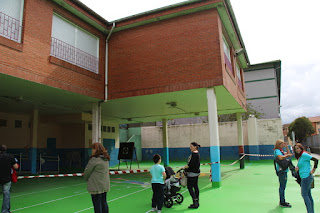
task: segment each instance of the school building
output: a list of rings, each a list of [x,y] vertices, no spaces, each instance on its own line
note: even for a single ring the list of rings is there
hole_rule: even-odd
[[[92,142],[101,142],[107,147],[111,157],[111,165],[118,163],[119,133],[119,124],[162,121],[163,151],[165,164],[169,163],[167,123],[169,119],[208,116],[210,157],[212,162],[220,162],[219,139],[217,115],[234,113],[238,113],[238,124],[242,124],[240,113],[245,111],[246,103],[243,69],[250,65],[233,10],[229,0],[199,0],[187,1],[117,20],[111,23],[104,19],[78,0],[2,0],[0,7],[0,131],[1,143],[8,146],[9,152],[17,154],[22,153],[30,170],[35,174],[38,169],[39,154],[52,156],[59,155],[62,167],[80,167],[85,165],[90,154]],[[213,186],[221,186],[220,163],[212,164]],[[239,152],[243,152],[243,135],[238,134]],[[238,132],[242,132],[242,125],[237,125]]]

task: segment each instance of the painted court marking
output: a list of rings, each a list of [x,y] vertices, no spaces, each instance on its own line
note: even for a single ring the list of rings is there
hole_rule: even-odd
[[[150,188],[152,187],[147,187],[149,188],[145,188],[141,190],[135,191],[137,192],[130,193],[126,195],[113,199],[107,202],[109,203],[113,201],[115,201],[125,197],[129,196],[133,194],[136,194],[137,193],[145,190]],[[79,211],[73,212],[76,213],[77,213],[85,211],[93,208],[94,207],[90,207]]]
[[[13,212],[18,211],[29,208],[42,205],[49,203],[51,203],[57,201],[63,200],[69,198],[77,196],[84,194],[86,194],[89,192],[84,192],[82,193],[81,193],[74,195],[69,196],[60,198],[54,200],[48,201],[42,203],[36,204],[29,206],[28,206],[21,208],[13,210],[11,211]]]
[[[75,184],[67,186],[60,187],[54,188],[49,189],[36,192],[32,192],[18,195],[13,196],[9,196],[12,198],[19,197],[27,195],[35,194],[49,191],[54,190],[65,188],[72,187],[74,186],[86,184],[87,183],[78,183],[80,184]],[[0,199],[1,200],[3,200],[3,198]],[[12,195],[12,192],[11,193]]]

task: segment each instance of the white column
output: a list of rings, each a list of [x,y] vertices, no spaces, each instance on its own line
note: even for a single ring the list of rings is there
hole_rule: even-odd
[[[220,150],[219,141],[218,122],[217,103],[216,96],[214,88],[208,88],[207,91],[208,113],[209,129],[210,151],[211,170],[212,182],[212,187],[217,188],[221,186],[221,179],[220,158]]]
[[[92,108],[92,143],[98,142],[101,143],[101,108],[100,103],[93,103]]]
[[[236,113],[237,117],[237,127],[238,137],[239,153],[239,154],[240,159],[243,155],[244,151],[243,134],[242,121],[242,116],[240,112]],[[240,169],[243,169],[244,167],[244,159],[243,157],[240,161]]]
[[[163,154],[162,159],[164,163],[164,166],[169,166],[169,154],[168,137],[168,126],[167,119],[162,119],[162,123],[163,131],[162,129],[163,141]]]
[[[257,119],[253,116],[248,118],[248,137],[249,153],[252,154],[259,154],[259,147],[257,126]],[[252,160],[259,160],[259,157],[254,157],[250,156],[249,159]]]

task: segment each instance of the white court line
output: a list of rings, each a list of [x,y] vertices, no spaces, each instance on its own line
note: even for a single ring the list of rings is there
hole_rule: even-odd
[[[38,206],[45,204],[50,203],[61,200],[77,196],[84,194],[86,194],[89,192],[82,192],[84,193],[80,193],[76,195],[73,195],[57,199],[49,201],[48,201],[41,203],[25,207],[13,210],[12,211],[12,212],[21,210],[33,207]]]
[[[77,184],[66,186],[54,188],[49,189],[41,191],[34,192],[23,194],[13,196],[9,196],[12,198],[19,197],[23,196],[28,195],[39,193],[40,193],[53,190],[65,188],[74,186],[86,184],[84,183],[79,183],[81,184]],[[1,200],[3,200],[3,198],[0,199]],[[12,192],[11,193],[12,195]]]
[[[117,200],[128,196],[134,194],[145,190],[150,188],[152,187],[149,187],[141,190],[135,191],[137,192],[130,193],[126,195],[113,199],[107,202],[109,203],[113,201],[116,201]],[[76,212],[73,213],[77,213],[85,211],[93,208],[94,207],[90,207]]]

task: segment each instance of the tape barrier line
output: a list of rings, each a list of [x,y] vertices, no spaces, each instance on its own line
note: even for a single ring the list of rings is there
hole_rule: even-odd
[[[18,179],[25,179],[40,178],[59,177],[71,177],[82,176],[85,174],[81,173],[77,173],[73,174],[64,174],[46,175],[27,176],[18,176],[17,180]],[[110,171],[109,174],[112,175],[120,174],[141,173],[148,172],[151,170],[149,169],[145,170],[132,170],[114,171]],[[272,155],[268,155],[252,154],[248,154],[240,153],[244,155],[243,156],[234,162],[228,165],[222,164],[220,165],[228,166],[236,164],[238,161],[242,159],[246,156],[261,156],[259,157],[274,156]],[[205,165],[209,165],[221,163],[219,162],[212,162],[210,163],[206,163],[200,164],[201,166]],[[182,167],[173,167],[176,168],[184,168]],[[210,172],[211,174],[211,171]]]
[[[27,176],[18,176],[18,179],[24,179],[41,178],[58,177],[71,177],[82,176],[85,174],[83,173],[77,173],[73,174],[63,174],[49,175],[45,175]],[[151,170],[126,170],[122,171],[109,171],[109,174],[112,175],[121,174],[138,173],[148,172]]]

